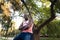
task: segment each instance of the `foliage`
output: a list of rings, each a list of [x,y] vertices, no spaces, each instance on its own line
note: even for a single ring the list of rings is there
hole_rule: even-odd
[[[60,0],[57,0],[56,6],[55,9],[56,7],[56,12],[60,13],[60,8],[59,3],[60,5]]]
[[[41,29],[40,34],[46,36],[51,37],[55,37],[59,38],[60,36],[59,32],[60,33],[59,29],[60,31],[60,20],[55,20],[51,22],[43,28]],[[58,32],[57,33],[57,31],[58,31]]]
[[[48,31],[47,29],[47,33],[49,36],[60,37],[60,33],[59,35],[60,31],[59,32],[60,28],[60,20],[55,20],[53,21],[47,25]],[[58,31],[58,32],[57,33],[57,31]]]

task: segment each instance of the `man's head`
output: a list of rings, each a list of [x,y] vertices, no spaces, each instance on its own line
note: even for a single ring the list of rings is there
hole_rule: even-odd
[[[24,15],[25,20],[28,20],[28,16],[29,15],[25,14]]]

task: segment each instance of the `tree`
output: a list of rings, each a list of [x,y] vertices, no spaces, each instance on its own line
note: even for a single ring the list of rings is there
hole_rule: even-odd
[[[11,27],[12,24],[11,23],[10,12],[8,7],[9,3],[7,5],[6,2],[3,0],[1,0],[0,5],[0,9],[2,16],[2,22],[3,28],[5,28],[6,33],[5,33],[7,37],[7,33],[10,26]],[[2,10],[2,11],[1,12],[1,10]]]
[[[58,0],[50,0],[51,4],[51,17],[43,23],[38,27],[36,27],[38,28],[34,30],[34,34],[36,35],[33,36],[37,38],[34,40],[39,40],[39,30],[40,32],[41,28],[45,27],[43,26],[45,25],[51,21],[55,18],[54,8],[53,8],[55,4],[55,2]],[[23,5],[26,5],[23,1],[21,1],[25,4]]]

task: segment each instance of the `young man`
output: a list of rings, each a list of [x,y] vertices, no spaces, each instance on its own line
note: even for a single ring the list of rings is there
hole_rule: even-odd
[[[24,17],[25,20],[23,22],[20,27],[21,33],[17,36],[13,39],[15,40],[33,40],[33,29],[32,31],[33,27],[33,22],[32,18],[28,18],[28,15],[25,14]]]

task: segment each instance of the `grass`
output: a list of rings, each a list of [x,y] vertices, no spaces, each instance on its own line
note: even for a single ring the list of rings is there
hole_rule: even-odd
[[[60,38],[55,38],[47,37],[49,38],[46,37],[44,38],[39,39],[42,40],[60,40]]]
[[[60,38],[55,38],[47,37],[49,38],[45,37],[41,37],[40,40],[60,40]],[[8,40],[6,39],[0,38],[0,40]]]

